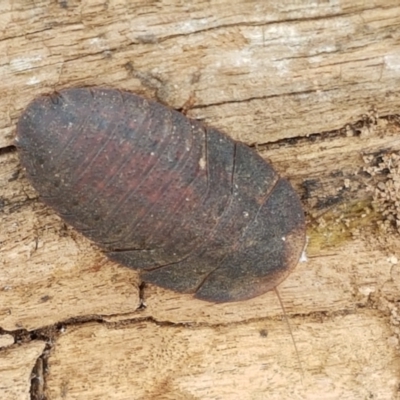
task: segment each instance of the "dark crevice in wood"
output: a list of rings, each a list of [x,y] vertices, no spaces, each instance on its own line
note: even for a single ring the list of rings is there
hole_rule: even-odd
[[[5,147],[0,148],[0,157],[6,154],[13,153],[15,153],[17,150],[15,146],[14,145],[10,145]]]
[[[41,355],[37,358],[36,362],[32,370],[30,380],[31,380],[30,395],[30,400],[47,400],[47,396],[45,394],[45,386],[46,382],[45,377],[47,373],[48,369],[48,359],[50,347],[48,343]]]
[[[303,143],[320,141],[342,137],[348,137],[349,135],[353,137],[360,137],[363,128],[376,125],[376,122],[371,116],[365,115],[356,122],[347,124],[341,128],[335,130],[316,133],[312,133],[306,136],[300,136],[288,138],[284,138],[269,142],[263,143],[250,144],[249,147],[258,149],[256,150],[273,148],[285,146],[295,146]],[[400,115],[396,114],[393,115],[379,116],[379,119],[386,120],[400,126]]]
[[[139,296],[140,304],[138,310],[144,310],[147,306],[145,296],[145,292],[146,284],[143,280],[139,285]]]
[[[301,96],[308,95],[316,93],[320,93],[321,91],[319,88],[314,90],[307,90],[297,91],[285,92],[263,96],[257,96],[236,100],[224,101],[199,105],[195,105],[190,109],[206,109],[212,107],[222,106],[230,104],[234,104],[249,103],[253,101],[268,100],[268,99],[277,98],[288,96],[293,97],[301,95]],[[325,93],[334,92],[338,90],[333,88],[331,89],[327,89],[323,91]]]

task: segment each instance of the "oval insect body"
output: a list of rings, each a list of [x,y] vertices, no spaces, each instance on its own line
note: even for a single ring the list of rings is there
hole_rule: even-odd
[[[216,129],[208,127],[160,104],[124,91],[101,88],[72,88],[35,99],[26,109],[18,122],[16,143],[29,178],[45,203],[52,207],[62,218],[100,246],[110,258],[126,266],[140,270],[142,280],[183,293],[193,293],[195,297],[212,302],[239,301],[259,295],[277,286],[297,264],[305,243],[305,223],[301,204],[292,186],[255,152],[243,144],[234,141]]]

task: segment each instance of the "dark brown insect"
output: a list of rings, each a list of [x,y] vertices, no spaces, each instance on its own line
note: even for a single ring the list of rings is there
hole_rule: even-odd
[[[52,207],[62,218],[100,246],[111,259],[131,268],[140,269],[142,280],[183,293],[193,293],[196,298],[214,302],[239,301],[257,296],[276,287],[297,264],[305,243],[305,223],[301,203],[288,181],[279,177],[272,167],[246,145],[234,141],[216,129],[208,127],[158,103],[150,101],[125,91],[101,88],[72,88],[35,99],[27,108],[18,122],[16,144],[20,150],[21,160],[33,185],[45,203]]]

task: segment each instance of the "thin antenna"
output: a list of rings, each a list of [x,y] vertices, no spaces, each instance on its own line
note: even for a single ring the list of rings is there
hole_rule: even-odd
[[[297,357],[302,376],[304,379],[304,372],[300,358],[299,353],[294,337],[289,320],[287,316],[287,314],[281,298],[277,288],[275,286],[274,290],[277,296],[283,312],[284,317],[290,333],[295,350]]]

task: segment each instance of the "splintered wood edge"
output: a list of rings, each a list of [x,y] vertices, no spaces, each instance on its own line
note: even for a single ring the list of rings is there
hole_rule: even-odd
[[[286,398],[316,396],[324,397],[328,393],[340,393],[340,398],[363,399],[372,395],[382,398],[390,398],[397,386],[399,367],[397,351],[390,343],[391,332],[374,310],[365,310],[359,314],[341,315],[328,319],[306,320],[298,317],[292,321],[296,341],[303,367],[303,378],[285,322],[259,321],[223,326],[206,327],[160,326],[152,322],[138,322],[129,326],[111,327],[92,323],[81,327],[71,327],[60,338],[48,361],[47,394],[50,398],[75,398],[79,397],[98,398],[108,394],[117,399],[128,398],[132,392],[138,397],[146,399],[163,398],[212,398],[216,397],[252,399],[256,398]],[[350,380],[351,376],[357,376],[357,380]],[[360,347],[360,336],[364,343]]]
[[[43,377],[32,377],[32,371],[37,360],[37,359],[42,353],[45,347],[45,343],[42,341],[34,341],[22,344],[18,346],[17,345],[6,348],[0,349],[0,375],[1,379],[0,390],[0,398],[12,400],[30,400],[31,398],[30,392],[31,384],[31,379],[43,379]]]

